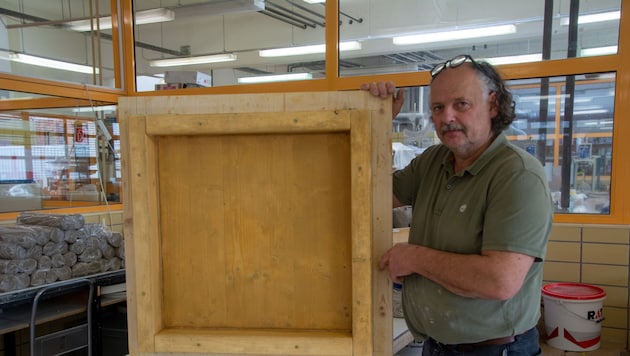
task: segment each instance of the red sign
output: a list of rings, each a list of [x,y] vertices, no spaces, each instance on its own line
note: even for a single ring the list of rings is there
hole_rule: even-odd
[[[75,127],[75,142],[83,142],[85,139],[85,134],[82,127]]]

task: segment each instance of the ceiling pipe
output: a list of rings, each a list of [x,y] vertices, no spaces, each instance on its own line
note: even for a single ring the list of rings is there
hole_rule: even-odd
[[[270,7],[272,6],[267,6],[263,13],[271,13],[277,15],[277,16],[285,18],[293,22],[301,24],[308,27],[315,28],[316,28],[317,24],[308,19],[305,21],[297,17],[290,14],[285,13],[286,9],[284,9],[278,6],[278,10]]]
[[[279,16],[267,10],[264,10],[259,12],[260,13],[280,21],[306,30],[307,26],[305,24],[292,21],[282,16]]]
[[[288,3],[300,9],[301,10],[311,14],[325,20],[325,16],[314,11],[301,5],[302,4],[298,4],[291,0],[284,0]]]

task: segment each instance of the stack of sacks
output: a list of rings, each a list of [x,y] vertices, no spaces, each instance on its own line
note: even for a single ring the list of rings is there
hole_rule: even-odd
[[[88,275],[117,270],[124,268],[124,242],[122,234],[111,231],[101,224],[86,224],[82,215],[64,215],[23,213],[18,216],[17,226],[0,226],[0,292],[7,292]]]

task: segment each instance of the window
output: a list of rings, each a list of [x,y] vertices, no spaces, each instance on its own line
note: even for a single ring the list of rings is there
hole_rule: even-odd
[[[170,2],[168,10],[172,12],[173,19],[157,23],[141,25],[136,21],[135,35],[136,73],[138,91],[220,86],[267,82],[317,79],[325,77],[325,4],[299,0],[253,0],[211,1]],[[159,10],[154,1],[135,0],[134,5],[136,20],[144,13]]]
[[[422,71],[431,69],[434,65],[460,54],[469,54],[478,59],[484,59],[494,64],[533,62],[551,59],[560,59],[617,53],[621,2],[617,0],[593,1],[579,1],[578,16],[571,24],[575,25],[577,39],[574,46],[569,46],[570,20],[570,1],[552,1],[552,10],[545,15],[545,0],[518,1],[485,0],[482,5],[474,1],[429,1],[417,0],[383,1],[376,0],[361,2],[353,0],[340,0],[340,11],[350,13],[364,21],[350,25],[343,24],[339,28],[340,42],[359,41],[362,47],[361,51],[340,52],[339,69],[341,76],[349,76]],[[568,48],[575,49],[575,53],[570,52]],[[340,19],[346,18],[340,12]]]
[[[557,213],[609,214],[612,167],[612,144],[615,86],[615,73],[598,73],[571,77],[558,77],[508,81],[515,102],[517,115],[511,127],[505,131],[509,140],[538,158],[545,168]],[[428,87],[405,88],[407,101],[403,110],[393,122],[394,140],[394,166],[401,168],[425,148],[440,141],[433,131],[428,106],[430,101]]]
[[[120,79],[114,77],[116,67],[121,68],[120,50],[114,44],[118,33],[111,30],[111,19],[112,3],[108,1],[81,0],[64,2],[11,0],[5,0],[2,6],[0,30],[0,71],[21,76],[93,85],[111,88],[121,88]]]
[[[120,147],[118,126],[113,115],[95,119],[88,116],[79,115],[83,109],[73,108],[76,112],[74,116],[36,112],[3,112],[0,116],[0,196],[2,212],[32,210],[61,207],[71,207],[97,205],[120,201]]]

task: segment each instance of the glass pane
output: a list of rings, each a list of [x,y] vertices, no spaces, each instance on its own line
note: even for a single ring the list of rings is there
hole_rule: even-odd
[[[100,6],[90,5],[90,0],[52,1],[30,0],[2,0],[0,32],[0,71],[17,75],[53,80],[109,87],[114,87],[114,59],[111,32],[107,24],[107,18],[110,14],[110,1],[105,0],[96,2]],[[100,31],[90,31],[90,18],[103,19],[98,22]]]
[[[537,157],[545,166],[557,213],[609,214],[612,165],[612,140],[614,111],[615,73],[602,73],[569,77],[559,77],[514,81],[507,82],[514,96],[517,116],[511,127],[505,131],[511,141]],[[403,167],[414,157],[430,145],[439,143],[428,114],[429,87],[404,88],[406,101],[402,111],[393,121],[394,153],[394,166],[398,169]]]
[[[148,0],[134,0],[136,19],[143,13],[166,8],[174,18],[162,22],[136,26],[136,71],[138,91],[150,91],[158,89],[166,89],[233,85],[273,79],[281,81],[321,78],[325,76],[325,30],[324,23],[325,5],[302,0],[193,0],[189,1],[173,0],[152,1]],[[283,77],[268,77],[282,74]],[[302,49],[306,54],[298,54]]]
[[[347,76],[428,70],[436,64],[460,54],[469,54],[478,59],[485,59],[494,64],[539,61],[543,59],[560,59],[569,57],[568,50],[570,0],[553,1],[553,8],[548,17],[550,38],[545,39],[543,35],[545,27],[545,0],[517,1],[485,0],[482,7],[477,1],[457,0],[399,0],[395,1],[379,0],[364,1],[354,0],[340,0],[340,11],[350,13],[362,22],[354,21],[352,25],[340,25],[340,42],[359,41],[362,50],[340,53],[340,76]],[[579,23],[577,28],[576,57],[617,53],[621,0],[583,1],[579,3]],[[394,18],[382,14],[393,14]],[[348,19],[340,14],[341,20]]]
[[[609,214],[613,122],[614,112],[615,78],[614,73],[548,78],[527,83],[511,82],[517,109],[517,118],[514,125],[521,131],[510,137],[519,145],[544,161],[550,182],[550,186],[558,212],[572,213]],[[546,116],[545,120],[538,119]]]
[[[97,107],[71,107],[41,110],[15,111],[0,111],[0,212],[20,211],[68,207],[99,205],[120,201],[121,186],[120,137],[115,106],[101,106]]]

